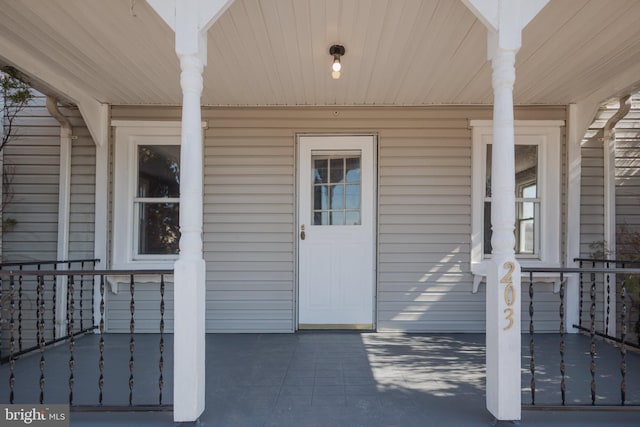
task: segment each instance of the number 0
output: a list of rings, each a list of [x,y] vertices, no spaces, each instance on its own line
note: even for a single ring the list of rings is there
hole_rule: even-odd
[[[504,293],[504,300],[507,305],[507,306],[511,306],[514,304],[515,300],[515,296],[514,287],[512,284],[508,284],[505,288]]]

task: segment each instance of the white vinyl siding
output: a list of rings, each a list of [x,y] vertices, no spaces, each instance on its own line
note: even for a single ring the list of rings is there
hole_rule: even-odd
[[[580,252],[582,257],[590,257],[593,250],[589,246],[591,243],[604,241],[604,165],[602,141],[597,141],[589,140],[582,144],[581,195],[581,241]]]
[[[399,132],[387,131],[380,135],[379,186],[379,244],[378,329],[385,330],[421,331],[428,330],[451,330],[468,331],[471,323],[484,318],[484,295],[471,293],[472,275],[468,272],[470,245],[471,173],[471,136],[464,119],[446,129],[422,129],[409,132],[403,130]]]
[[[208,128],[205,148],[204,229],[204,248],[207,265],[207,331],[260,331],[283,332],[292,331],[294,327],[293,307],[294,255],[293,239],[294,207],[294,140],[291,132],[269,129],[222,129]]]
[[[484,330],[484,284],[476,295],[472,293],[472,276],[469,270],[471,187],[471,132],[468,125],[470,119],[491,119],[491,109],[483,107],[446,107],[442,108],[318,108],[228,109],[204,108],[202,119],[209,125],[205,132],[204,187],[204,255],[207,262],[207,332],[292,332],[296,326],[296,256],[297,234],[294,228],[296,208],[295,167],[295,138],[298,133],[357,133],[378,134],[378,236],[377,326],[379,330],[476,332]],[[539,309],[536,326],[539,330],[557,331],[558,295],[551,292],[551,285],[542,285],[536,298]],[[180,117],[178,108],[113,107],[113,120],[174,120]],[[128,294],[124,288],[117,296],[109,292],[109,301],[120,301],[108,309],[110,331],[128,331]],[[564,120],[564,108],[535,107],[519,109],[515,117],[524,120]],[[150,311],[139,316],[149,319],[150,325],[157,324],[158,290],[138,286],[151,301],[141,309]],[[523,325],[528,329],[528,299],[523,297]]]
[[[69,237],[69,259],[89,259],[94,257],[95,201],[95,178],[96,148],[87,128],[78,111],[73,111],[62,110],[64,114],[68,116],[73,127],[74,138],[72,142],[71,164],[70,199]]]
[[[580,256],[584,258],[593,257],[595,249],[590,245],[596,243],[602,243],[604,239],[604,157],[601,133],[590,132],[582,142],[581,181],[580,238]],[[601,330],[604,320],[604,284],[601,275],[598,275],[596,285],[596,327]],[[582,291],[582,327],[590,327],[590,283],[588,279],[584,283]],[[598,263],[596,267],[602,267]]]
[[[14,124],[15,137],[3,150],[5,179],[11,182],[4,191],[11,194],[8,205],[4,206],[3,219],[14,218],[17,222],[15,227],[2,233],[2,260],[6,262],[48,260],[56,260],[57,252],[58,207],[58,194],[60,155],[60,129],[57,121],[48,114],[45,105],[45,97],[37,94],[30,107],[22,111]]]
[[[57,259],[58,206],[60,162],[60,127],[58,122],[49,115],[45,106],[45,96],[38,95],[31,106],[22,112],[17,122],[16,139],[3,149],[4,161],[11,183],[8,188],[13,195],[3,214],[4,218],[14,218],[18,222],[14,228],[3,233],[3,261],[32,261]],[[69,253],[68,259],[93,258],[95,179],[95,145],[77,109],[61,109],[62,113],[67,116],[73,126],[70,212]]]

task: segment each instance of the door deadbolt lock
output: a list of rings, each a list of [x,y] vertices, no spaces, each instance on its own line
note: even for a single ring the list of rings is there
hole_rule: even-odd
[[[300,238],[301,240],[305,240],[306,235],[305,232],[305,225],[301,225]]]

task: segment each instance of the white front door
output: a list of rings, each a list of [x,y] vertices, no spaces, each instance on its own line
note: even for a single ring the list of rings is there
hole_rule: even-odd
[[[299,136],[298,178],[299,198],[298,221],[299,256],[299,328],[372,328],[374,321],[375,257],[375,211],[374,136]]]

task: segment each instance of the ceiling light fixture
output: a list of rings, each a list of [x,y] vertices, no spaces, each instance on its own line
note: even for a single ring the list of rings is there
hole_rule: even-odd
[[[334,60],[332,66],[332,79],[339,79],[341,75],[341,65],[340,58],[345,54],[345,50],[344,46],[340,45],[332,45],[329,50],[329,54],[332,55]]]

